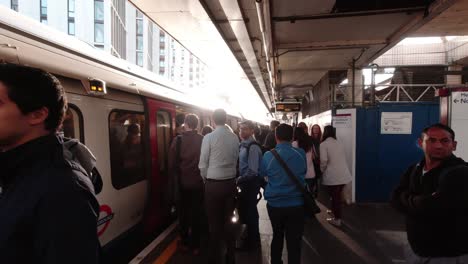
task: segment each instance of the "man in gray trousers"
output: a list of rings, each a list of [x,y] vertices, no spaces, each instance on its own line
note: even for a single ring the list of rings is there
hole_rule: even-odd
[[[238,138],[226,124],[227,114],[223,109],[218,109],[213,112],[213,117],[216,127],[214,131],[203,138],[199,166],[200,172],[205,181],[205,203],[209,225],[210,239],[210,258],[209,263],[223,263],[222,246],[224,241],[227,249],[226,262],[230,264],[235,263],[235,240],[229,226],[229,222],[235,208],[236,180],[237,166],[239,151],[239,142]]]

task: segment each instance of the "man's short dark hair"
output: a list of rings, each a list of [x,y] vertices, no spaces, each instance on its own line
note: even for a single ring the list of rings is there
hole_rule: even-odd
[[[253,122],[249,120],[246,120],[242,122],[241,121],[240,125],[243,125],[249,128],[250,129],[255,130],[256,126]]]
[[[44,107],[48,109],[48,116],[45,120],[44,124],[46,130],[54,132],[59,128],[63,121],[67,107],[66,97],[62,86],[57,78],[51,74],[39,69],[8,63],[0,63],[0,80],[5,86],[7,90],[9,99],[15,103],[23,114],[30,113]]]
[[[270,123],[270,128],[273,129],[274,129],[280,125],[280,122],[276,120],[272,120]]]
[[[276,127],[275,132],[276,137],[278,140],[285,141],[291,141],[293,137],[293,127],[287,124],[280,124],[280,125]]]
[[[227,114],[225,110],[221,109],[216,109],[213,113],[213,119],[216,125],[225,125],[226,123],[227,118]]]
[[[436,128],[441,129],[447,131],[451,136],[453,141],[454,139],[455,141],[455,132],[451,128],[446,125],[439,123],[435,123],[437,124],[433,124],[423,129],[423,130],[421,134],[421,139],[423,139],[425,134],[426,136],[427,134],[427,132],[431,129]]]
[[[189,115],[185,116],[185,120],[184,123],[187,124],[190,129],[196,129],[198,127],[199,119],[197,115],[193,114],[187,114]]]
[[[177,114],[175,119],[176,121],[176,126],[178,127],[182,125],[183,123],[184,125],[185,120],[185,116],[187,116],[183,113],[178,113],[180,114]]]

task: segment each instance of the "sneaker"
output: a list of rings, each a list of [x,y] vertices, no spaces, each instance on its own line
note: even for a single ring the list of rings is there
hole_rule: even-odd
[[[328,223],[329,223],[337,227],[340,227],[342,223],[341,224],[341,219],[331,218],[327,218]]]

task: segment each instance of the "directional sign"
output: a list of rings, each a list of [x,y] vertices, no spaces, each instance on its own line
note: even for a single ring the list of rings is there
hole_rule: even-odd
[[[456,152],[454,153],[458,156],[464,159],[468,159],[468,134],[465,132],[468,131],[468,91],[459,91],[451,93],[451,111],[450,113],[451,127],[455,132],[455,139],[458,143]]]

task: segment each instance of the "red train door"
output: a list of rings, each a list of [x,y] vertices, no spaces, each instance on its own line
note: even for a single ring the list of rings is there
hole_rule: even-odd
[[[173,129],[175,126],[175,105],[173,104],[152,99],[146,99],[149,124],[149,133],[151,152],[151,171],[149,207],[145,219],[145,231],[152,232],[163,223],[167,219],[170,207],[166,206],[167,198],[166,194],[168,178],[168,153],[171,140],[173,136]]]

